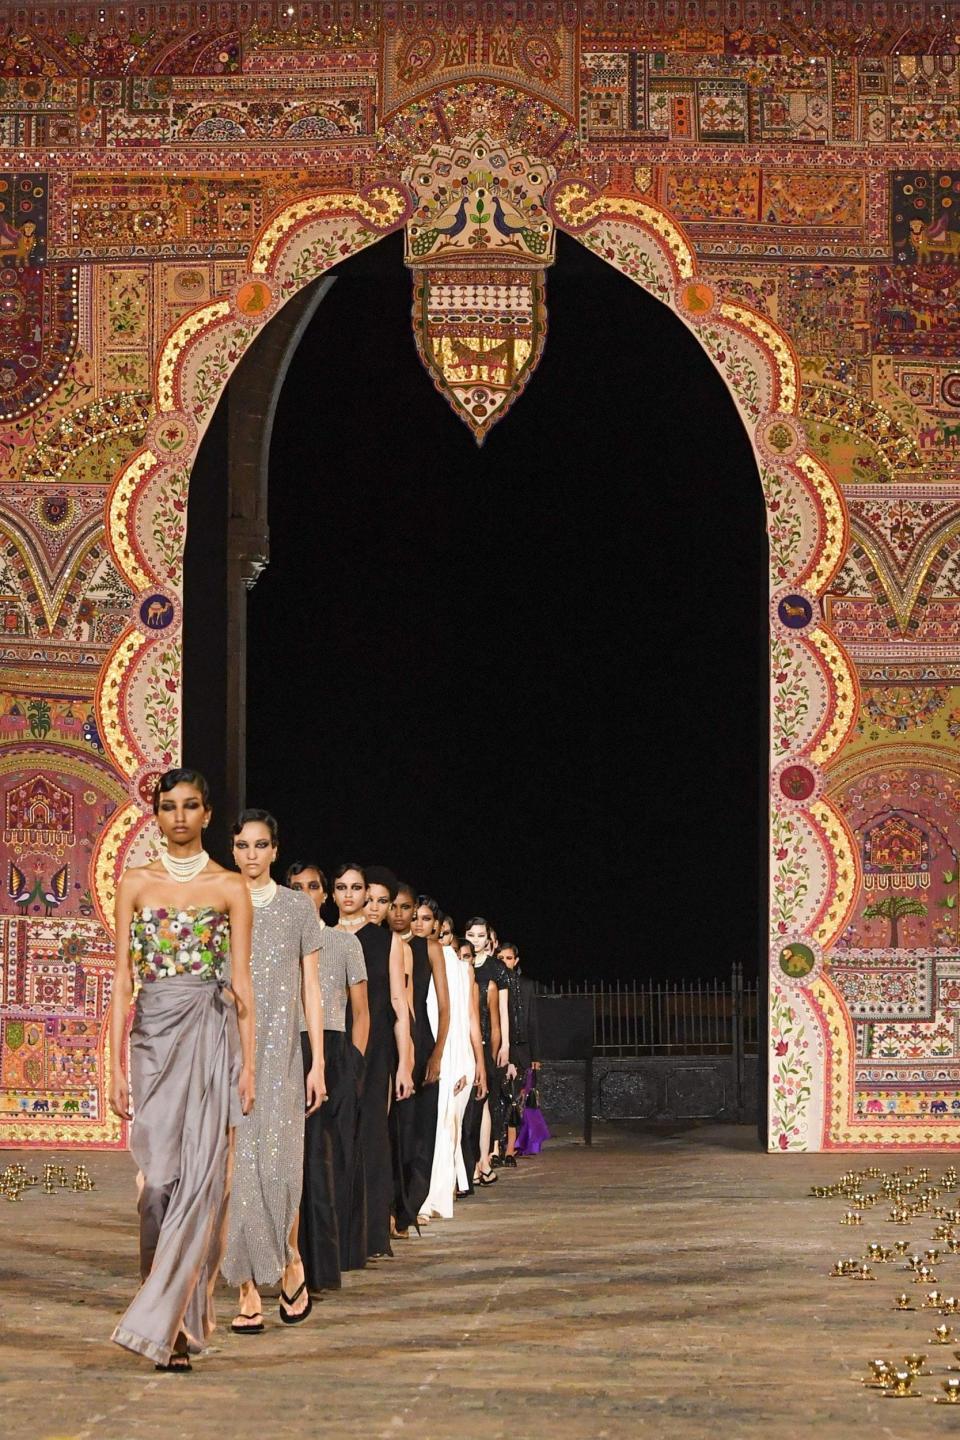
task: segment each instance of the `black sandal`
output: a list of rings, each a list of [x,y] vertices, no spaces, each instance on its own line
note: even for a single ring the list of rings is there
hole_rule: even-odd
[[[230,1329],[235,1335],[255,1335],[264,1333],[265,1327],[263,1321],[262,1312],[255,1312],[249,1316],[237,1315],[231,1323]],[[237,1325],[238,1320],[260,1321],[258,1324],[249,1324]]]
[[[311,1313],[314,1303],[308,1293],[307,1299],[308,1303],[303,1311],[294,1315],[289,1314],[285,1311],[284,1306],[288,1309],[296,1302],[306,1289],[306,1280],[304,1280],[292,1296],[288,1296],[285,1291],[281,1290],[280,1301],[278,1308],[279,1317],[282,1323],[292,1325],[305,1321]]]
[[[159,1372],[172,1373],[191,1373],[192,1369],[189,1354],[174,1352],[166,1364],[155,1363],[155,1370]]]
[[[485,1173],[481,1171],[478,1182],[482,1186],[489,1186],[498,1183],[499,1176],[492,1170]]]

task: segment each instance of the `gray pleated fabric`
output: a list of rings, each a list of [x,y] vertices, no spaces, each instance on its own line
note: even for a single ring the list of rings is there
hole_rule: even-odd
[[[228,1197],[227,1176],[229,1126],[237,1122],[239,1107],[236,1090],[240,1057],[235,1015],[216,982],[183,973],[146,984],[139,990],[131,1039],[131,1089],[135,1112],[130,1147],[144,1179],[139,1202],[141,1287],[113,1334],[113,1341],[162,1365],[169,1361],[179,1331],[185,1332],[189,1353],[198,1354],[216,1324],[212,1295],[222,1251]]]

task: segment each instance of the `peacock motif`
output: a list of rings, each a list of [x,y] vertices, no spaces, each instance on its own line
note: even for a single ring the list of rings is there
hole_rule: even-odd
[[[31,887],[24,870],[11,860],[8,872],[8,898],[24,916],[34,904],[43,904],[45,915],[49,917],[65,900],[69,891],[69,866],[65,863],[52,876],[49,888],[45,888],[42,878],[38,873]]]
[[[481,444],[491,425],[509,410],[540,360],[546,333],[545,270],[554,260],[555,230],[546,199],[556,171],[521,146],[477,130],[463,138],[432,146],[429,153],[414,160],[403,176],[413,195],[412,214],[406,229],[406,261],[414,273],[414,328],[418,350],[435,383]]]

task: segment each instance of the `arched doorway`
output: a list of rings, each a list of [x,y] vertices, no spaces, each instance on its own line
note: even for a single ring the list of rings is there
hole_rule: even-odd
[[[291,360],[272,435],[269,566],[250,593],[246,801],[274,807],[284,821],[286,852],[383,856],[457,913],[489,908],[524,945],[530,968],[541,977],[724,976],[736,960],[753,974],[764,942],[763,865],[766,776],[766,553],[762,499],[752,450],[729,393],[695,340],[668,310],[565,235],[550,277],[551,336],[534,384],[479,451],[419,366],[409,329],[410,284],[397,235],[343,264]],[[231,381],[198,458],[191,489],[191,524],[229,465],[227,424],[240,374]],[[193,666],[187,621],[186,748],[209,732],[210,645],[203,645]],[[185,600],[198,636],[210,572],[205,551],[188,543]]]
[[[701,278],[688,240],[667,211],[641,198],[572,178],[550,192],[553,221],[678,313],[720,371],[744,421],[759,462],[771,543],[771,812],[769,910],[771,1013],[776,1009],[777,1073],[771,1076],[770,1146],[780,1151],[849,1143],[849,1035],[831,1022],[843,1006],[823,962],[855,903],[859,871],[851,832],[824,792],[823,768],[838,754],[856,718],[856,673],[822,617],[821,600],[846,552],[849,525],[837,482],[811,451],[798,412],[801,376],[796,355],[778,324]],[[144,447],[118,475],[108,501],[114,557],[138,596],[138,625],[119,640],[104,666],[97,695],[97,717],[111,759],[130,780],[132,801],[100,835],[94,856],[95,904],[105,917],[118,867],[145,851],[150,827],[142,807],[158,763],[168,764],[179,711],[164,698],[171,666],[177,664],[185,504],[197,442],[230,375],[272,314],[334,265],[400,227],[411,213],[412,196],[403,184],[387,181],[361,193],[327,191],[280,211],[265,227],[230,294],[191,313],[167,336],[157,366],[157,410]]]

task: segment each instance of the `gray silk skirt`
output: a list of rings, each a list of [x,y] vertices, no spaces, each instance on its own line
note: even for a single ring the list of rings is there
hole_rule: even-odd
[[[234,1009],[225,1002],[220,984],[178,974],[145,984],[138,993],[131,1039],[131,1088],[134,1111],[130,1148],[139,1167],[142,1184],[139,1198],[141,1287],[113,1333],[113,1341],[160,1364],[167,1364],[182,1331],[188,1352],[198,1354],[216,1323],[212,1295],[222,1254],[228,1197],[229,1128],[238,1118],[239,1041]]]

